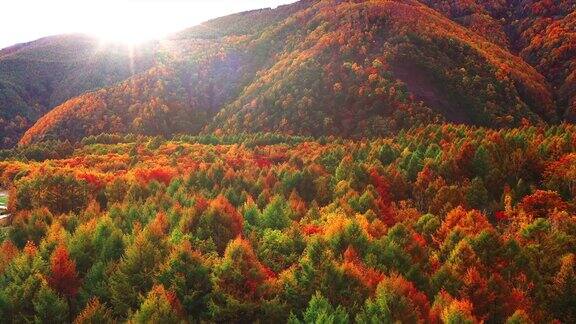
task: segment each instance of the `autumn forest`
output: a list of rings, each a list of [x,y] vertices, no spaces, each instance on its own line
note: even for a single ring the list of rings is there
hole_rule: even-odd
[[[481,1],[383,0],[377,1],[305,0],[273,9],[256,10],[215,19],[127,52],[121,45],[97,46],[95,40],[79,35],[54,36],[0,50],[0,323],[349,323],[576,323],[576,125],[576,1]]]

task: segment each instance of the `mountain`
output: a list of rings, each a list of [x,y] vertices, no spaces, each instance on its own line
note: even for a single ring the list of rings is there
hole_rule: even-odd
[[[33,42],[13,46],[0,51],[0,139],[0,148],[14,145],[25,131],[39,118],[56,106],[87,91],[98,89],[112,85],[133,75],[146,70],[154,64],[152,48],[139,48],[131,51],[127,47],[101,43],[96,39],[81,35],[64,35],[44,38]]]
[[[20,140],[21,144],[52,139],[78,140],[86,136],[102,133],[140,133],[148,135],[163,135],[208,133],[225,134],[275,131],[301,135],[335,135],[356,137],[387,134],[414,125],[445,121],[492,127],[506,127],[529,123],[554,123],[564,118],[571,120],[570,102],[573,98],[573,73],[563,68],[552,70],[549,66],[573,66],[570,45],[562,42],[570,38],[571,2],[562,2],[551,9],[538,9],[537,2],[527,2],[389,1],[303,1],[273,9],[258,10],[216,19],[181,32],[155,46],[155,64],[149,69],[116,83],[65,101],[37,121]],[[553,37],[555,26],[563,26],[566,31]]]
[[[368,133],[378,134],[424,121],[444,119],[451,121],[493,126],[517,125],[523,117],[535,122],[554,119],[554,109],[550,91],[541,75],[522,60],[499,47],[416,2],[380,1],[336,4],[324,1],[300,13],[299,19],[285,22],[263,38],[257,40],[260,46],[277,43],[286,44],[271,68],[261,72],[254,82],[230,105],[225,107],[208,129],[213,130],[224,129],[231,132],[280,130],[289,133],[318,135],[323,134],[364,135]],[[290,35],[282,40],[281,35]]]
[[[560,115],[571,121],[576,121],[576,2],[572,0],[551,1],[547,0],[519,1],[466,1],[424,0],[423,2],[436,9],[457,22],[488,37],[493,41],[507,48],[533,66],[545,77],[554,89]]]

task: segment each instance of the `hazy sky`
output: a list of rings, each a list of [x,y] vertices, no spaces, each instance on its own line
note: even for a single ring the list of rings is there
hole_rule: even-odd
[[[209,19],[237,12],[260,8],[275,7],[282,4],[296,2],[293,0],[2,0],[0,7],[0,49],[16,43],[26,42],[46,36],[65,33],[87,33],[109,40],[135,42],[161,37],[167,34],[192,26]]]

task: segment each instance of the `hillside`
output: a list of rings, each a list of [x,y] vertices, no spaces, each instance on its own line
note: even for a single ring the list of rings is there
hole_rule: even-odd
[[[103,132],[138,133],[169,136],[181,133],[237,133],[265,131],[279,131],[287,134],[360,136],[388,134],[403,128],[432,121],[447,121],[492,127],[515,126],[525,122],[534,124],[559,121],[558,93],[549,80],[518,55],[507,35],[503,32],[501,41],[485,38],[453,17],[415,1],[325,1],[301,2],[276,9],[256,11],[220,18],[176,35],[158,50],[166,59],[152,69],[114,86],[80,96],[62,104],[42,118],[22,137],[21,144],[50,139],[76,140]]]
[[[89,135],[104,133],[131,133],[170,136],[176,133],[198,133],[210,119],[229,98],[232,93],[238,92],[241,85],[245,84],[246,75],[252,75],[253,71],[243,72],[251,67],[246,62],[246,56],[234,49],[235,45],[230,42],[225,44],[209,41],[171,41],[162,44],[161,54],[170,64],[160,64],[112,87],[101,89],[70,100],[57,107],[38,121],[21,139],[21,143],[26,143],[36,140],[64,139],[77,140]],[[186,61],[178,60],[180,56],[186,56]]]
[[[65,35],[44,38],[33,42],[13,46],[0,51],[0,148],[12,146],[17,143],[23,133],[39,118],[56,106],[87,91],[101,88],[112,85],[150,67],[153,63],[153,49],[142,47],[131,52],[128,48],[118,45],[100,44],[98,40],[80,35]]]
[[[344,2],[336,6],[329,2],[322,2],[300,13],[298,17],[275,27],[275,31],[255,41],[256,46],[277,42],[276,36],[290,33],[273,67],[259,73],[258,78],[229,106],[225,108],[208,129],[212,130],[223,129],[229,132],[240,131],[265,131],[278,130],[298,134],[330,134],[353,135],[381,134],[424,121],[443,119],[450,121],[498,127],[518,124],[523,117],[533,122],[553,119],[555,114],[550,92],[543,78],[523,61],[473,33],[447,20],[436,12],[412,2],[379,1],[354,3]]]
[[[576,121],[576,2],[570,0],[554,1],[546,0],[524,1],[483,1],[477,0],[467,1],[424,0],[423,2],[438,10],[459,23],[488,37],[495,42],[509,48],[512,52],[516,53],[546,77],[549,82],[554,88],[560,116],[564,116],[568,121]]]

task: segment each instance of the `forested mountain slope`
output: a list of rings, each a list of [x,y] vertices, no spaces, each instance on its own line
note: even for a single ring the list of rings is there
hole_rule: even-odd
[[[559,114],[569,121],[576,121],[576,1],[572,0],[552,1],[548,0],[512,1],[488,1],[478,0],[466,1],[422,0],[427,4],[450,17],[456,21],[508,48],[534,67],[548,79],[555,92]]]
[[[500,47],[453,23],[434,11],[414,2],[385,1],[345,2],[339,4],[323,1],[310,8],[300,12],[298,17],[276,26],[275,35],[289,35],[275,65],[260,74],[256,81],[219,115],[209,129],[221,128],[229,131],[278,130],[298,134],[337,134],[354,135],[379,134],[424,120],[444,119],[451,121],[494,126],[515,125],[525,118],[534,122],[555,119],[551,94],[543,78],[530,66]],[[255,41],[263,43],[277,43],[273,36]]]
[[[153,54],[152,45],[131,50],[127,47],[101,43],[97,40],[83,35],[64,35],[44,38],[33,42],[13,46],[0,51],[0,148],[14,145],[20,137],[35,121],[53,108],[66,100],[79,95],[88,90],[95,90],[115,83],[152,66],[153,62]]]
[[[73,99],[54,109],[26,133],[21,143],[57,138],[75,140],[103,132],[130,132],[168,136],[180,133],[228,133],[266,131],[278,131],[290,134],[361,136],[386,134],[411,125],[441,120],[494,127],[513,126],[523,122],[536,123],[558,121],[555,92],[544,76],[520,57],[505,43],[495,42],[451,20],[441,13],[417,1],[342,1],[326,0],[301,2],[271,10],[255,11],[218,19],[176,35],[156,50],[165,58],[155,68],[117,85]]]

